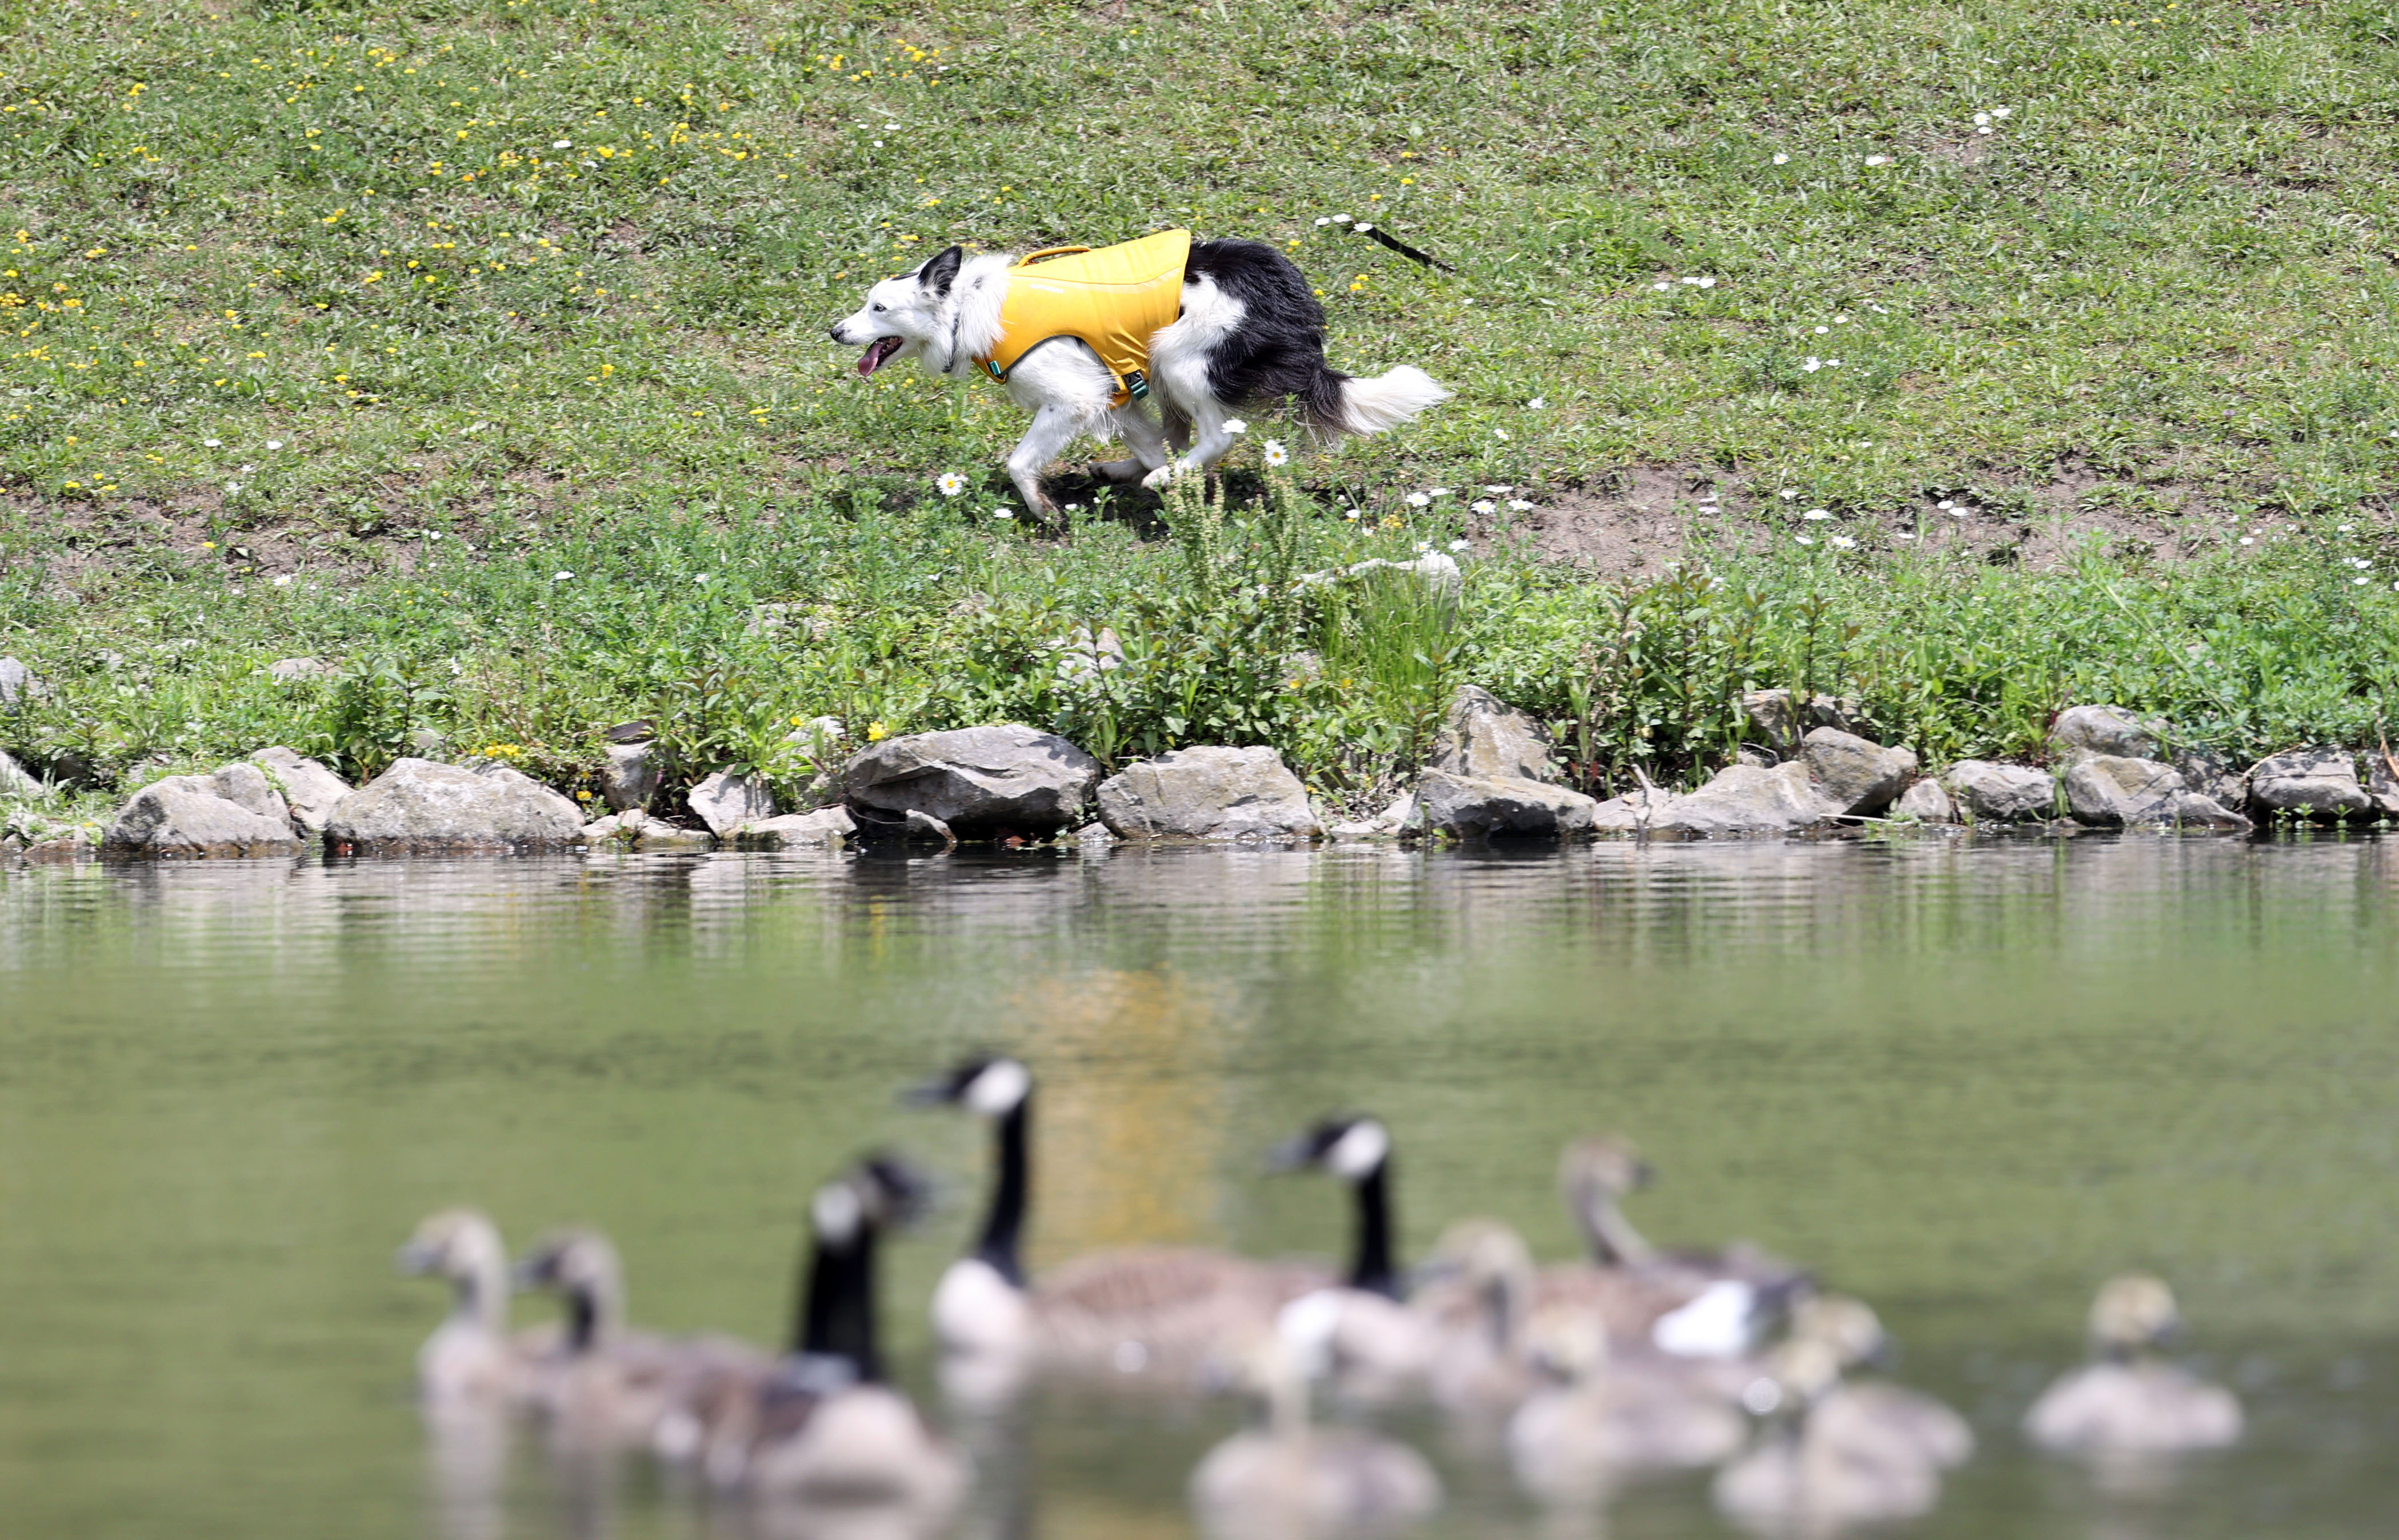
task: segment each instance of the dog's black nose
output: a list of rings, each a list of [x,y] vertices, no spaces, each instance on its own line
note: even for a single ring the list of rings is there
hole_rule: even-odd
[[[829,329],[829,334],[832,340],[838,344],[844,342],[841,334],[842,327],[837,324]]]

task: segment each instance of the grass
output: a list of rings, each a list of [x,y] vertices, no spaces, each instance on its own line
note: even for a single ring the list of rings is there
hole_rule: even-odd
[[[2055,706],[2100,697],[2161,710],[2229,753],[2376,736],[2386,710],[2392,630],[2386,543],[2399,447],[2399,261],[2388,236],[2399,193],[2399,6],[2324,5],[1337,5],[1217,1],[1169,12],[1054,4],[874,6],[466,0],[0,7],[0,642],[51,685],[0,723],[0,746],[103,787],[284,739],[367,771],[427,733],[457,751],[496,747],[576,786],[608,721],[655,716],[684,768],[745,762],[798,783],[789,719],[826,712],[895,731],[1007,714],[1060,727],[1113,760],[1191,741],[1273,742],[1336,801],[1378,798],[1403,777],[1447,686],[1471,676],[1557,723],[1593,786],[1644,767],[1682,777],[1728,753],[1745,684],[1837,686],[1932,759],[2034,750]],[[953,240],[990,249],[1119,239],[1172,223],[1281,243],[1324,290],[1339,366],[1421,363],[1458,394],[1416,426],[1308,464],[1307,491],[1235,507],[1213,558],[1091,509],[1062,540],[1006,521],[999,460],[1023,423],[998,392],[897,371],[861,382],[822,333],[867,282]],[[1646,585],[1585,582],[1489,546],[1454,605],[1389,580],[1289,596],[1276,574],[1448,541],[1459,500],[1404,501],[1430,482],[1559,499],[1633,465],[1688,466],[1747,495],[1677,574]],[[1986,568],[1896,541],[1941,496],[2021,520],[2067,466],[2101,479],[2087,497],[2189,526],[2172,570],[2097,548],[2050,574]],[[1419,268],[1330,221],[1372,220],[1454,265]],[[1078,669],[1064,654],[1077,633],[1118,632],[1123,666]],[[261,665],[297,653],[336,660],[339,678],[278,684]]]

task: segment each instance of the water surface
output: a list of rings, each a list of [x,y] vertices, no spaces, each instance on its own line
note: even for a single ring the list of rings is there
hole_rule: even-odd
[[[911,1381],[927,1383],[924,1299],[975,1217],[986,1152],[964,1118],[898,1109],[893,1090],[970,1047],[1019,1050],[1042,1075],[1036,1261],[1119,1242],[1192,1239],[1271,1254],[1339,1250],[1347,1214],[1322,1181],[1261,1176],[1263,1147],[1329,1108],[1372,1109],[1396,1130],[1404,1240],[1420,1249],[1453,1217],[1497,1213],[1552,1256],[1573,1249],[1548,1180],[1561,1141],[1600,1128],[1630,1133],[1665,1173],[1633,1215],[1661,1240],[1755,1239],[1873,1302],[1906,1344],[1902,1374],[1964,1410],[1985,1446],[1917,1533],[1947,1536],[2338,1536],[2379,1530],[2399,1499],[2399,1242],[2390,1220],[2399,1163],[2399,856],[2382,843],[2093,840],[1596,847],[1541,856],[1254,851],[879,861],[811,855],[28,869],[0,875],[0,1506],[11,1533],[168,1537],[710,1534],[724,1525],[637,1466],[613,1493],[569,1492],[535,1449],[519,1449],[503,1506],[465,1520],[438,1502],[407,1386],[411,1354],[444,1304],[430,1284],[391,1275],[391,1250],[427,1210],[473,1201],[520,1243],[562,1221],[602,1224],[625,1252],[640,1324],[779,1335],[808,1190],[861,1149],[906,1148],[950,1179],[949,1204],[890,1258],[888,1317]],[[2090,1290],[2129,1266],[2171,1277],[2193,1323],[2189,1362],[2241,1387],[2253,1426],[2243,1449],[2124,1485],[2023,1452],[2012,1425],[2046,1379],[2074,1359]],[[1052,1536],[1186,1536],[1183,1479],[1238,1416],[1228,1404],[1163,1414],[1046,1402],[968,1532]],[[1547,1516],[1518,1494],[1478,1430],[1412,1417],[1396,1425],[1441,1465],[1453,1494],[1434,1536],[1716,1536],[1701,1478],[1643,1486],[1605,1515]]]

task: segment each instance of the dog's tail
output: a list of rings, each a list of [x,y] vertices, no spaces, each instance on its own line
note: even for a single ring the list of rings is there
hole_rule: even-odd
[[[1414,419],[1427,409],[1449,398],[1451,393],[1416,367],[1402,365],[1374,378],[1346,376],[1326,366],[1320,368],[1310,385],[1306,404],[1310,422],[1319,434],[1328,438],[1340,434],[1369,435],[1384,432]]]

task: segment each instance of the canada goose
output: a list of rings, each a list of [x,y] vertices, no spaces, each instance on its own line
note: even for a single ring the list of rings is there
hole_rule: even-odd
[[[1774,1535],[1818,1535],[1856,1526],[1906,1520],[1931,1511],[1940,1497],[1938,1467],[1906,1440],[1828,1437],[1814,1425],[1813,1410],[1839,1386],[1839,1358],[1834,1346],[1810,1336],[1787,1340],[1770,1356],[1771,1374],[1754,1385],[1743,1399],[1767,1420],[1751,1450],[1721,1469],[1711,1488],[1715,1504],[1728,1518],[1754,1533]]]
[[[1590,1261],[1542,1268],[1536,1290],[1536,1305],[1575,1303],[1600,1315],[1619,1346],[1645,1344],[1676,1358],[1733,1360],[1752,1354],[1773,1317],[1810,1289],[1808,1275],[1742,1243],[1716,1251],[1662,1250],[1648,1243],[1622,1214],[1620,1200],[1654,1181],[1654,1169],[1626,1141],[1610,1135],[1578,1140],[1565,1150],[1558,1169],[1561,1196],[1587,1239]]]
[[[508,1274],[507,1256],[496,1226],[481,1211],[464,1208],[442,1210],[427,1218],[397,1253],[396,1264],[403,1274],[446,1277],[453,1287],[452,1312],[420,1347],[416,1361],[418,1394],[430,1403],[471,1399],[511,1400],[525,1392],[531,1348],[508,1333]]]
[[[519,1263],[514,1274],[520,1286],[556,1291],[566,1308],[562,1330],[555,1347],[531,1361],[526,1399],[551,1419],[553,1435],[568,1447],[627,1448],[653,1445],[659,1439],[661,1420],[689,1398],[698,1383],[712,1372],[763,1373],[770,1361],[765,1354],[730,1337],[668,1338],[627,1328],[622,1267],[614,1245],[595,1229],[571,1229],[548,1236]]]
[[[1268,1334],[1248,1344],[1238,1358],[1233,1383],[1263,1408],[1265,1424],[1237,1433],[1213,1448],[1195,1469],[1189,1482],[1189,1497],[1208,1533],[1247,1540],[1292,1540],[1419,1518],[1441,1505],[1442,1485],[1427,1461],[1410,1447],[1358,1428],[1315,1426],[1308,1420],[1307,1379],[1325,1366],[1300,1361],[1281,1335]]]
[[[1611,1364],[1605,1324],[1586,1310],[1553,1306],[1537,1313],[1525,1331],[1526,1356],[1553,1380],[1528,1397],[1509,1420],[1507,1443],[1511,1465],[1528,1490],[1551,1501],[1589,1501],[1602,1496],[1623,1477],[1713,1465],[1739,1451],[1747,1434],[1746,1421],[1736,1408],[1683,1376]]]
[[[1807,1414],[1811,1434],[1827,1440],[1904,1446],[1941,1469],[1956,1468],[1971,1457],[1975,1444],[1971,1426],[1956,1412],[1926,1394],[1886,1382],[1843,1380],[1822,1394]],[[1793,1312],[1792,1337],[1818,1341],[1831,1349],[1840,1369],[1847,1370],[1878,1361],[1888,1355],[1891,1343],[1874,1311],[1861,1301],[1839,1295],[1823,1295],[1802,1301]]]
[[[2157,1357],[2155,1350],[2183,1324],[2169,1286],[2154,1277],[2132,1275],[2112,1278],[2100,1290],[2088,1318],[2094,1361],[2059,1378],[2036,1402],[2024,1420],[2026,1434],[2037,1444],[2051,1451],[2153,1454],[2226,1447],[2237,1441],[2243,1430],[2243,1410],[2233,1394]]]
[[[1187,1389],[1213,1351],[1267,1331],[1283,1304],[1330,1280],[1322,1270],[1301,1264],[1263,1263],[1201,1248],[1147,1248],[1100,1252],[1075,1259],[1029,1285],[1020,1257],[1031,1185],[1030,1140],[1033,1076],[1022,1060],[1005,1057],[972,1060],[909,1092],[912,1102],[957,1105],[994,1121],[996,1173],[985,1219],[973,1250],[947,1267],[934,1293],[930,1314],[938,1343],[953,1359],[983,1358],[1009,1368]],[[1010,1377],[1000,1373],[993,1382],[1005,1388]]]
[[[903,1516],[910,1529],[937,1524],[954,1511],[963,1492],[967,1466],[956,1452],[928,1427],[909,1399],[884,1383],[875,1294],[876,1248],[882,1229],[911,1217],[925,1190],[922,1179],[888,1156],[863,1162],[815,1193],[809,1209],[813,1239],[794,1325],[792,1352],[763,1373],[719,1368],[701,1377],[689,1413],[699,1426],[690,1444],[700,1451],[711,1479],[770,1501],[881,1510]]]

